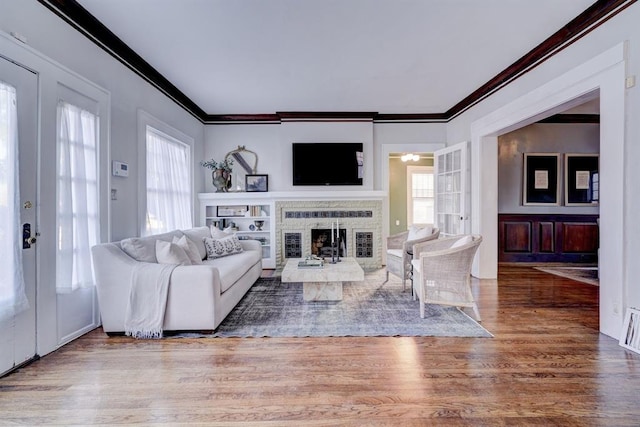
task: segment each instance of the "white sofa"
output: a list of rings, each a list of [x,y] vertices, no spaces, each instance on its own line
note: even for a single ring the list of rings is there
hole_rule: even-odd
[[[261,275],[262,267],[262,249],[260,243],[254,240],[241,240],[242,252],[214,259],[205,259],[207,254],[202,237],[211,236],[208,226],[182,231],[178,230],[148,237],[126,239],[120,242],[100,244],[92,247],[92,254],[100,309],[104,331],[109,334],[118,334],[124,331],[125,315],[132,285],[132,275],[136,264],[143,262],[157,263],[155,252],[155,240],[171,242],[174,236],[179,238],[185,235],[197,246],[204,264],[194,265],[182,265],[175,267],[170,277],[163,329],[167,331],[195,330],[202,331],[214,331]]]

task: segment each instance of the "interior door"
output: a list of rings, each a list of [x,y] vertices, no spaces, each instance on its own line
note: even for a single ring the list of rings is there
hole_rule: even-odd
[[[14,241],[11,237],[16,229],[21,229],[20,236],[27,239],[35,239],[37,227],[36,207],[37,151],[37,75],[31,71],[0,57],[0,82],[7,86],[15,89],[15,97],[11,102],[17,110],[17,120],[18,140],[17,144],[10,138],[0,136],[5,154],[17,148],[19,155],[19,178],[20,218],[12,218],[10,223],[0,223],[0,234],[5,239],[11,240],[13,246],[17,245],[22,254],[24,283],[24,289],[28,305],[27,309],[8,316],[3,316],[4,320],[0,320],[0,375],[33,358],[36,353],[36,257],[35,240],[23,246],[23,239],[19,237]],[[0,204],[4,208],[8,208],[8,203],[16,194],[13,180],[8,180],[5,173],[0,180]],[[0,298],[4,297],[6,301],[13,297],[9,287],[3,287]],[[8,274],[13,275],[13,271],[1,271],[0,280],[7,282]],[[14,160],[5,157],[0,159],[0,163]],[[31,235],[22,235],[29,229]],[[0,110],[0,114],[12,114]],[[5,126],[9,122],[5,119]]]
[[[467,207],[469,203],[468,166],[468,143],[464,142],[459,144],[436,151],[434,155],[436,199],[435,206],[436,217],[435,224],[440,229],[441,237],[468,233],[469,231]]]

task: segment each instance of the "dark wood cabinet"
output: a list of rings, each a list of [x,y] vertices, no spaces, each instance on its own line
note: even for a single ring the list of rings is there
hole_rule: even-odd
[[[599,244],[598,215],[587,215],[513,214],[500,214],[498,218],[499,224],[499,262],[556,262],[579,263],[596,263]]]

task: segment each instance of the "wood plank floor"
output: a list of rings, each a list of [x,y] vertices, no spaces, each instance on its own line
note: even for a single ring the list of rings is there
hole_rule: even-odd
[[[640,355],[619,347],[616,341],[598,333],[598,288],[528,268],[501,267],[498,281],[474,281],[474,291],[478,298],[484,327],[494,334],[495,338],[363,338],[134,340],[123,337],[109,338],[98,329],[36,362],[0,380],[0,425],[125,425],[144,424],[167,425],[230,425],[234,424],[280,426],[368,425],[571,426],[619,426],[640,424]]]

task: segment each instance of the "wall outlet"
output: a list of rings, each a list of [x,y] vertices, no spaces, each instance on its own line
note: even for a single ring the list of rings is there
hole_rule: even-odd
[[[395,223],[396,226],[399,226],[400,225],[400,221],[398,220],[396,220]]]

